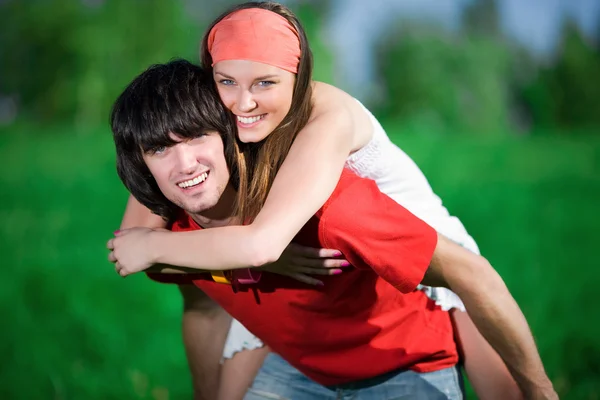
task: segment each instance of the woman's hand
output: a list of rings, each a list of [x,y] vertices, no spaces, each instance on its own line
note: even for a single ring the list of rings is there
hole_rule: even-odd
[[[153,247],[151,237],[158,230],[147,228],[133,228],[114,232],[116,236],[107,242],[107,248],[111,250],[108,256],[108,260],[115,264],[115,269],[117,273],[123,277],[135,273],[143,271],[147,269],[156,263],[153,257]]]
[[[275,273],[293,278],[301,282],[313,285],[322,286],[323,282],[308,275],[334,275],[342,273],[341,268],[350,266],[349,262],[343,258],[342,254],[338,250],[307,247],[291,243],[284,251],[281,257],[275,262],[259,268],[260,270]]]

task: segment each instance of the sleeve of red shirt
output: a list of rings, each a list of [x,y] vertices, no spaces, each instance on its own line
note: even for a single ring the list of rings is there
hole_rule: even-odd
[[[432,258],[437,242],[437,232],[431,227],[379,190],[374,181],[357,177],[344,173],[333,196],[323,209],[319,231],[323,245],[327,248],[340,250],[348,261],[356,268],[371,268],[380,276],[402,292],[407,293],[413,291],[422,280]]]

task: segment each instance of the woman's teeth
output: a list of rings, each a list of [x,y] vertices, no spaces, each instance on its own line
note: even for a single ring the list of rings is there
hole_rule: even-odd
[[[208,172],[206,172],[193,179],[179,183],[178,186],[181,188],[186,188],[190,187],[195,186],[201,183],[207,178],[208,174]]]
[[[238,123],[239,122],[246,124],[250,124],[259,121],[259,120],[264,118],[264,114],[262,115],[251,117],[245,117],[237,116]]]

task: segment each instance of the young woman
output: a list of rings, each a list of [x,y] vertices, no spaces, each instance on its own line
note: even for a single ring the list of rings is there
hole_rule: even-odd
[[[329,85],[311,80],[312,58],[304,30],[295,16],[286,8],[276,3],[244,3],[223,14],[211,26],[202,43],[202,61],[205,67],[211,68],[219,94],[224,104],[236,116],[242,157],[238,160],[240,167],[240,185],[237,204],[240,217],[251,223],[243,226],[217,228],[174,236],[163,235],[158,247],[148,237],[156,232],[146,229],[135,229],[119,233],[122,248],[127,254],[118,259],[120,263],[135,263],[141,271],[157,258],[169,264],[205,269],[224,270],[264,265],[278,260],[299,230],[330,196],[344,167],[375,180],[381,190],[444,235],[478,254],[478,248],[459,220],[451,216],[431,189],[425,177],[411,159],[390,141],[380,124],[356,99]],[[452,312],[468,375],[481,399],[519,397],[519,392],[503,363],[474,327],[457,296],[447,289],[423,287],[424,291],[441,307]],[[278,263],[271,271],[293,276],[308,283],[319,283],[308,275],[314,273],[337,273],[345,260],[336,259],[335,249],[312,250],[295,247],[285,253],[293,262]],[[226,345],[225,357],[239,353],[224,365],[223,389],[235,383],[228,378],[227,371],[238,371],[242,361],[258,367],[266,351],[259,340],[234,321]],[[121,227],[164,227],[164,223],[131,197]],[[249,381],[256,370],[245,368]]]

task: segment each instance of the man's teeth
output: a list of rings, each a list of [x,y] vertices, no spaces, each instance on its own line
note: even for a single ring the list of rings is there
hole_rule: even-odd
[[[207,178],[208,174],[208,172],[206,172],[193,179],[179,183],[178,186],[182,188],[186,188],[190,187],[195,186],[202,182]]]
[[[264,117],[264,115],[260,115],[260,116],[249,117],[245,117],[237,116],[237,120],[242,123],[246,124],[250,124],[258,121]]]

